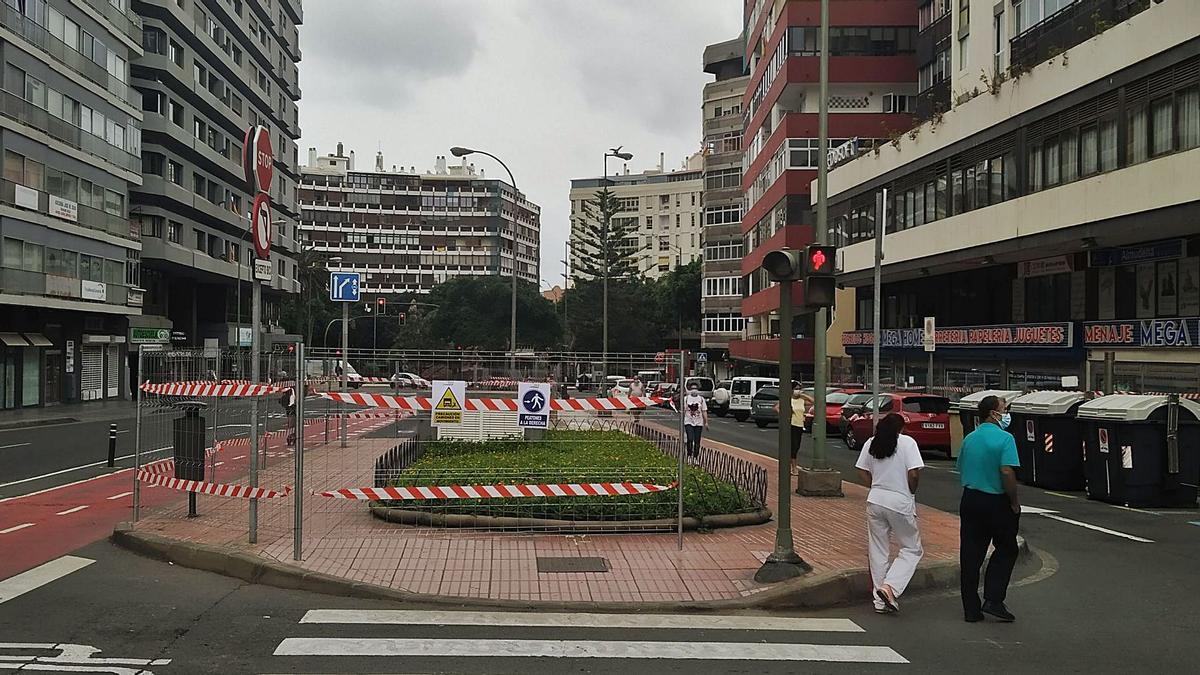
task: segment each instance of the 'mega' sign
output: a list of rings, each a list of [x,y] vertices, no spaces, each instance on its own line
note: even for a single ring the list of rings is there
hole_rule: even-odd
[[[1192,347],[1200,344],[1200,317],[1144,320],[1106,321],[1085,323],[1083,333],[1084,347],[1142,347],[1169,348]]]
[[[939,327],[934,331],[937,348],[994,348],[998,347],[1021,348],[1070,348],[1073,343],[1071,322],[1034,324],[1015,324],[961,327]],[[880,348],[913,349],[923,348],[923,328],[882,329]],[[843,333],[842,344],[847,347],[873,346],[873,331],[849,331]]]

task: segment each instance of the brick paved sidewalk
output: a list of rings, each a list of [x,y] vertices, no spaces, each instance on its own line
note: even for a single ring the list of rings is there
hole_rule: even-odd
[[[259,544],[246,544],[247,501],[204,498],[200,519],[185,520],[183,505],[147,516],[135,529],[180,541],[209,544],[357,582],[416,593],[457,597],[535,601],[678,602],[737,599],[769,588],[753,581],[754,573],[774,546],[775,522],[713,531],[709,533],[685,532],[682,552],[675,533],[578,535],[460,531],[410,527],[387,523],[371,516],[365,502],[328,499],[305,494],[303,561],[292,561],[292,499],[265,500],[260,507]],[[792,521],[796,550],[819,573],[866,569],[865,487],[844,482],[844,499],[792,497]],[[394,445],[393,439],[359,437],[344,450],[334,444],[305,449],[306,493],[333,488],[372,486],[373,459]],[[957,556],[958,520],[953,515],[921,506],[919,512],[926,563],[955,560]],[[610,571],[603,573],[538,573],[537,557],[589,557],[605,557]],[[775,462],[726,444],[704,442],[769,468],[769,508],[775,509]],[[261,479],[264,486],[289,485],[295,468],[290,458],[274,463]]]

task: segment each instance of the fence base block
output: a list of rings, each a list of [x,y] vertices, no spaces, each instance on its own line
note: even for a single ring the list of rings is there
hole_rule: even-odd
[[[841,486],[842,481],[840,472],[834,469],[817,469],[801,467],[799,471],[796,494],[808,497],[845,497]]]

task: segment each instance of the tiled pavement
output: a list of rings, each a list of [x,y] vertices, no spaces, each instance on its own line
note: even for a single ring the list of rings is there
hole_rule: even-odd
[[[247,501],[202,497],[201,518],[184,519],[182,506],[147,515],[136,528],[175,539],[213,544],[352,580],[416,593],[473,598],[554,601],[639,602],[721,600],[746,596],[767,588],[753,581],[754,572],[773,548],[775,522],[703,533],[687,532],[680,552],[676,533],[581,535],[496,533],[407,527],[380,521],[370,515],[364,502],[320,498],[310,493],[327,489],[371,485],[373,461],[394,441],[362,437],[387,422],[367,420],[352,427],[353,439],[345,450],[335,444],[306,448],[303,561],[292,561],[292,499],[260,501],[259,544],[246,544]],[[796,550],[818,573],[866,568],[865,488],[844,482],[845,499],[792,497],[792,522]],[[919,511],[926,561],[953,560],[957,553],[957,517],[921,506]],[[538,573],[537,557],[597,556],[608,560],[608,573]],[[265,487],[292,483],[295,470],[290,455],[271,463],[261,482]],[[769,507],[775,509],[775,463],[761,456],[715,442],[711,445],[769,468]]]

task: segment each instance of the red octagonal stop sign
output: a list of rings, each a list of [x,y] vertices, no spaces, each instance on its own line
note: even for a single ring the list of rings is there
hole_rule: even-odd
[[[274,155],[269,132],[265,127],[259,126],[256,132],[254,142],[255,153],[254,162],[255,175],[257,179],[257,187],[260,192],[270,192],[273,177],[273,167]]]
[[[258,257],[262,259],[269,258],[271,239],[272,218],[269,195],[265,193],[259,193],[253,203],[251,225],[253,243]]]

